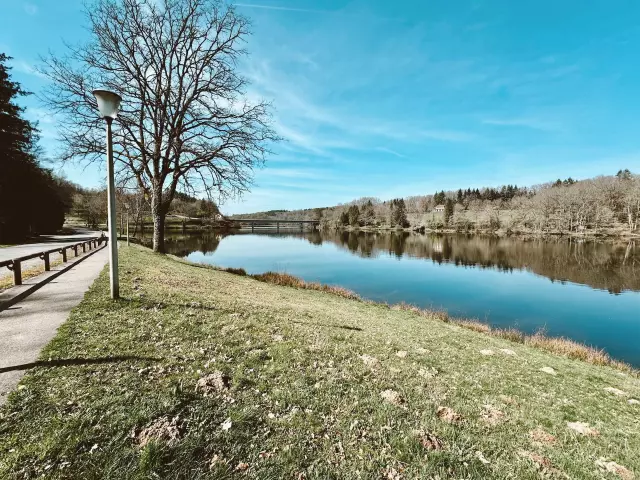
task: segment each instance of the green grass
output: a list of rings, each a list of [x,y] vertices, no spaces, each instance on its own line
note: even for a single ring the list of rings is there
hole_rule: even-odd
[[[29,371],[0,413],[0,479],[8,478],[186,478],[263,478],[267,479],[386,478],[624,478],[640,471],[640,406],[628,400],[640,398],[640,381],[635,374],[555,355],[531,346],[477,332],[424,313],[354,300],[318,290],[273,285],[245,276],[193,266],[133,246],[121,248],[121,301],[109,301],[106,270],[41,355],[41,364]],[[585,422],[599,434],[582,435],[569,428],[566,422]],[[208,387],[196,386],[203,377],[216,373]],[[604,390],[610,386],[626,393],[620,396]],[[555,375],[539,371],[546,366],[554,369]]]

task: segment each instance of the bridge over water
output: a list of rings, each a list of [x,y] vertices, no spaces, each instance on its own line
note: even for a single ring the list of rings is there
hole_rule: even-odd
[[[265,218],[244,218],[240,219],[231,219],[235,224],[240,226],[241,228],[250,226],[252,233],[257,228],[271,228],[275,227],[278,232],[281,226],[289,228],[299,226],[300,231],[303,231],[305,226],[311,226],[312,229],[316,229],[319,225],[320,222],[316,220],[285,220]]]

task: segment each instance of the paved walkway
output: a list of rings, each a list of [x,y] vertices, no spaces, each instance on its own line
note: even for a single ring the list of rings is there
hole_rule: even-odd
[[[0,312],[0,406],[6,401],[6,395],[13,390],[31,363],[36,361],[42,348],[53,338],[57,329],[68,317],[71,309],[83,299],[84,294],[97,277],[108,261],[108,248],[103,248],[41,288],[25,299],[4,311]]]

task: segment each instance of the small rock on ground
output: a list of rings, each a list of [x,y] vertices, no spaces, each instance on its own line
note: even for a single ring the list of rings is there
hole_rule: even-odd
[[[404,358],[406,357],[408,352],[406,351],[397,351],[396,354],[399,358]]]
[[[634,405],[638,405],[640,404],[640,400],[634,399],[629,399],[628,402],[629,404]]]
[[[510,349],[500,349],[501,352],[507,355],[514,356],[518,355],[516,353],[516,352]]]
[[[540,371],[551,375],[555,375],[558,373],[551,367],[544,367],[540,369]]]
[[[480,352],[482,355],[489,356],[494,355],[494,351],[490,349],[482,349],[484,350],[480,350]]]

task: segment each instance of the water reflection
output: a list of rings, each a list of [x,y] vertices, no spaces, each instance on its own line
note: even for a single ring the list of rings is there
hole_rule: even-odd
[[[640,246],[635,241],[598,242],[572,238],[546,239],[529,239],[463,235],[423,235],[404,232],[380,233],[352,232],[309,232],[305,233],[264,233],[260,235],[281,238],[298,238],[314,245],[321,245],[328,242],[362,258],[375,258],[382,254],[399,258],[406,257],[427,259],[439,264],[447,263],[462,267],[472,267],[502,271],[525,270],[548,278],[553,281],[578,283],[617,294],[626,290],[640,291]],[[213,253],[228,234],[212,232],[183,234],[171,234],[167,232],[166,246],[168,253],[184,257],[194,252]]]

